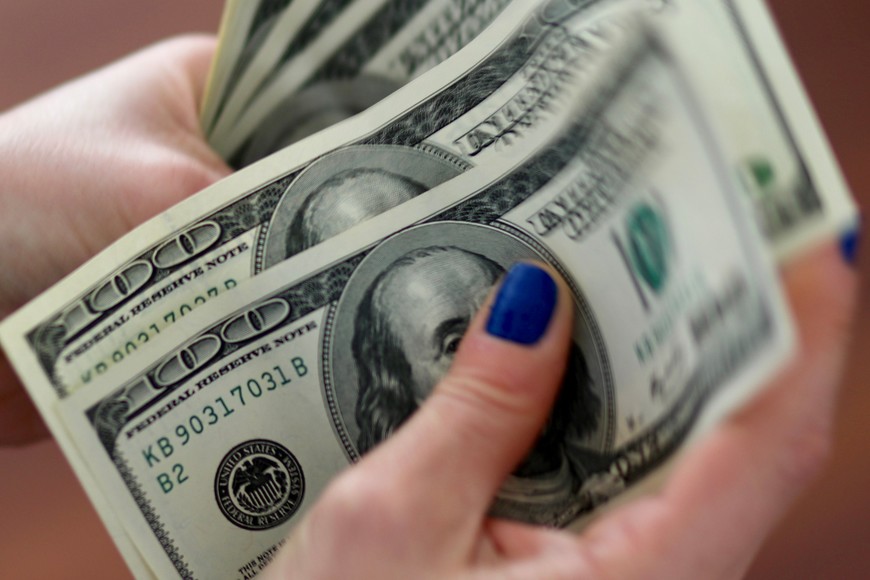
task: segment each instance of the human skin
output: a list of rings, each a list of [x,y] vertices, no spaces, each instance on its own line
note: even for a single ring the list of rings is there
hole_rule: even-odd
[[[822,465],[831,442],[831,425],[857,279],[833,243],[802,256],[781,272],[798,326],[802,354],[748,407],[732,416],[683,457],[660,492],[624,505],[597,520],[579,536],[486,518],[486,510],[502,480],[529,450],[546,417],[558,386],[568,347],[571,322],[570,300],[562,282],[557,312],[543,340],[529,348],[486,335],[481,314],[472,322],[448,374],[420,410],[391,438],[335,480],[294,533],[268,573],[271,577],[488,578],[732,578],[742,574],[769,530]],[[187,38],[163,43],[0,115],[0,248],[0,320],[138,224],[229,172],[203,141],[196,112],[213,49],[212,39]],[[0,445],[20,444],[46,436],[45,429],[4,357],[0,364]]]
[[[0,245],[0,321],[135,226],[229,173],[221,159],[207,146],[199,128],[198,109],[216,42],[209,37],[185,37],[158,44],[108,67],[59,88],[0,115]],[[48,435],[33,405],[11,369],[5,356],[0,352],[0,445],[23,444]]]
[[[661,491],[626,504],[598,519],[580,535],[489,518],[485,515],[502,481],[526,453],[539,432],[559,384],[569,338],[572,315],[566,287],[560,279],[560,304],[546,336],[531,349],[488,336],[483,329],[487,307],[474,319],[459,348],[450,371],[419,411],[397,432],[329,486],[263,577],[268,578],[468,578],[721,579],[741,577],[770,529],[823,464],[831,442],[833,409],[855,294],[855,274],[842,260],[837,246],[830,244],[798,259],[782,272],[798,329],[802,353],[753,403],[727,420],[682,458]]]

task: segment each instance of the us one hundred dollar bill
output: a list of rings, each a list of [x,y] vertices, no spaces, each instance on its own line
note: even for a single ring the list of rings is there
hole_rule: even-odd
[[[319,36],[352,0],[257,0],[237,2],[232,0],[225,5],[222,29],[220,33],[218,54],[213,64],[209,88],[203,102],[202,126],[206,134],[211,134],[220,117],[228,115],[252,95],[262,81],[273,69],[277,62],[292,58]],[[222,51],[224,45],[231,46],[232,50]],[[236,93],[237,88],[245,94]],[[225,80],[221,85],[217,80]]]
[[[696,66],[708,76],[721,127],[735,147],[735,164],[747,193],[755,200],[760,222],[783,255],[791,255],[806,244],[855,219],[855,208],[780,41],[762,0],[703,0],[691,3],[678,0],[588,0],[573,3],[590,11],[607,6],[616,11],[638,5],[663,16],[691,12],[698,26],[710,29],[717,48],[698,52]],[[355,29],[354,37],[328,61],[320,63],[298,50],[284,55],[265,81],[239,83],[238,113],[225,117],[225,136],[212,135],[211,142],[234,166],[241,167],[274,152],[312,132],[351,115],[379,99],[446,56],[476,34],[505,5],[504,0],[490,2],[432,2],[382,50],[371,30]],[[374,30],[381,30],[389,15],[407,14],[409,7],[387,4],[372,21]],[[277,55],[266,58],[271,65],[278,61]],[[274,31],[278,41],[284,40],[279,30]],[[258,57],[276,52],[264,49]],[[447,33],[458,30],[459,39]]]
[[[269,37],[260,47],[252,43],[245,49],[255,54],[233,91],[209,135],[209,143],[236,167],[245,166],[316,131],[362,111],[455,53],[473,39],[496,17],[511,0],[293,0],[269,32]],[[240,132],[235,125],[253,123],[263,130],[256,136]]]
[[[512,5],[501,23],[508,31],[491,29],[466,57],[421,79],[363,115],[312,137],[220,182],[137,229],[43,296],[41,306],[28,306],[0,328],[3,342],[36,399],[48,404],[88,384],[112,368],[129,364],[139,351],[188,318],[191,312],[221,295],[232,292],[239,283],[362,220],[408,200],[469,170],[524,147],[529,136],[549,131],[561,121],[557,112],[571,101],[565,95],[581,86],[590,62],[602,54],[622,29],[601,22],[608,11],[591,14],[585,9],[566,9],[556,26],[541,17],[555,6],[572,7],[566,0],[553,0],[539,6]],[[313,217],[312,193],[330,190],[332,213]],[[324,227],[308,232],[298,224],[324,218]]]
[[[56,401],[116,367],[129,364],[143,348],[202,306],[318,239],[299,240],[289,235],[312,191],[329,180],[354,171],[383,171],[411,180],[361,209],[356,196],[345,196],[345,210],[332,214],[330,234],[522,146],[527,135],[546,130],[558,115],[566,88],[583,81],[584,67],[610,44],[620,31],[613,19],[635,4],[625,1],[586,1],[552,0],[543,4],[513,2],[479,38],[452,58],[361,115],[292,146],[202,192],[137,229],[0,325],[0,342],[45,416]],[[663,21],[685,22],[702,30],[710,46],[692,51],[690,65],[703,79],[699,94],[723,137],[723,145],[730,170],[748,178],[743,181],[764,225],[765,208],[776,207],[775,215],[788,217],[780,226],[765,227],[773,248],[784,255],[844,226],[854,215],[854,207],[761,3],[745,1],[700,0],[689,6],[660,5]]]
[[[241,80],[248,68],[257,69],[260,59],[256,63],[252,62],[275,24],[277,15],[282,14],[291,0],[226,0],[219,35],[219,43],[210,72],[200,113],[201,125],[207,135],[225,105],[227,96]]]
[[[118,369],[57,405],[69,438],[99,484],[88,492],[105,496],[157,577],[252,577],[268,561],[333,476],[387,438],[412,413],[450,363],[471,315],[503,272],[516,260],[534,258],[550,263],[568,280],[577,312],[566,375],[553,412],[534,450],[502,487],[492,508],[493,515],[564,527],[615,498],[635,492],[707,426],[749,397],[785,359],[792,345],[790,325],[771,260],[721,148],[673,50],[643,28],[617,53],[595,63],[600,74],[559,113],[560,130],[529,140],[526,150],[504,155],[278,265],[192,315],[185,329],[177,326],[163,343],[177,346],[126,377]]]
[[[28,330],[23,331],[41,345],[34,351],[25,345],[23,357],[16,357],[4,334],[15,326],[14,317],[3,323],[0,336],[11,360],[83,485],[90,490],[97,485],[75,452],[52,410],[56,402],[114,368],[130,364],[143,349],[156,344],[167,329],[187,320],[193,310],[235,288],[239,282],[253,275],[250,258],[258,230],[269,223],[280,199],[293,198],[306,181],[295,182],[321,156],[346,144],[362,145],[353,156],[344,156],[345,164],[375,170],[390,162],[392,173],[409,174],[421,169],[417,182],[428,188],[472,167],[472,159],[458,152],[442,154],[438,144],[450,138],[449,130],[459,134],[515,101],[529,107],[521,129],[528,133],[546,122],[537,113],[560,102],[561,89],[582,71],[584,61],[548,70],[541,65],[554,43],[538,47],[512,39],[513,45],[491,32],[487,41],[444,70],[357,122],[307,142],[252,171],[235,176],[158,219],[146,224],[104,254],[127,260],[125,265],[91,262],[68,281],[79,289],[54,290],[64,306],[37,306],[19,319]],[[97,494],[91,499],[136,577],[147,576],[149,568],[131,544],[116,515]],[[517,5],[512,15],[502,19],[500,31],[514,32],[540,7]],[[522,99],[536,86],[528,79],[541,75],[558,77],[544,93],[528,102]],[[235,9],[248,15],[249,33],[262,35],[262,27],[251,4],[242,3]],[[386,150],[370,157],[371,146],[380,143],[404,146],[404,154],[388,155]],[[180,259],[168,265],[154,253],[160,248],[181,251]],[[593,56],[603,47],[603,38],[572,54]],[[505,142],[489,143],[476,162],[487,159],[496,144],[500,152],[510,148]],[[444,112],[428,126],[417,127],[419,117],[432,117],[439,108]],[[487,62],[490,51],[502,49],[502,60]],[[522,145],[521,132],[511,131],[512,146]],[[33,315],[54,319],[33,327]],[[217,240],[210,236],[215,224],[223,231]],[[330,158],[313,172],[334,166]],[[538,24],[537,35],[552,32]],[[600,33],[587,33],[594,41]],[[143,254],[142,242],[151,248]],[[443,128],[446,138],[435,135]],[[564,65],[565,57],[553,60]]]
[[[236,167],[247,165],[314,131],[358,112],[444,57],[475,35],[507,2],[503,0],[469,2],[461,1],[417,3],[401,1],[387,3],[370,22],[360,13],[331,28],[345,35],[331,33],[318,38],[324,45],[317,58],[301,50],[302,42],[276,28],[270,48],[256,51],[260,65],[249,70],[218,130],[211,134],[210,141]],[[820,222],[839,224],[854,219],[854,208],[826,145],[801,125],[815,126],[814,118],[761,0],[702,0],[698,3],[676,0],[587,0],[573,4],[589,9],[606,5],[643,6],[662,14],[684,11],[706,12],[709,19],[698,23],[719,34],[722,43],[716,53],[698,52],[704,63],[699,63],[714,83],[723,131],[732,134],[733,142],[743,144],[735,161],[747,193],[755,199],[760,220],[771,238],[778,240],[782,253],[791,253],[805,241],[825,234]],[[382,49],[379,32],[410,16],[414,9],[421,13]],[[357,4],[346,13],[360,9],[369,15],[375,4]],[[278,56],[288,37],[292,37],[291,49]],[[351,39],[343,44],[326,40],[326,36]]]

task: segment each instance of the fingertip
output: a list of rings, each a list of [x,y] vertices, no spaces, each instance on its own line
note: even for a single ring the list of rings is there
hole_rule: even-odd
[[[857,298],[858,276],[852,264],[843,259],[840,243],[830,242],[805,254],[786,266],[783,272],[783,281],[797,325],[802,348],[810,352],[827,352],[832,345],[845,352],[844,348],[839,343],[846,340],[852,328],[852,316]]]
[[[489,335],[518,344],[530,346],[536,344],[546,333],[556,309],[558,297],[558,286],[548,271],[532,263],[520,263],[512,267],[500,284],[486,318],[485,330]]]
[[[161,49],[168,52],[174,61],[180,64],[189,82],[194,101],[198,106],[203,99],[217,48],[217,39],[213,35],[201,34],[187,34],[164,41],[157,46]]]
[[[844,260],[853,267],[857,267],[861,238],[861,224],[860,219],[840,237],[840,249]]]
[[[513,266],[496,286],[466,332],[456,356],[450,375],[469,374],[488,383],[508,388],[515,386],[536,398],[554,390],[563,369],[573,322],[573,302],[569,288],[562,277],[552,267],[540,262],[519,262]]]
[[[559,390],[567,360],[573,317],[573,304],[566,284],[556,272],[542,264],[524,262],[513,267],[494,291],[473,322],[461,344],[451,369],[422,410],[451,423],[461,448],[455,449],[453,462],[474,470],[485,484],[495,489],[529,450],[543,425]]]
[[[492,340],[535,349],[548,349],[553,342],[563,342],[572,325],[574,315],[570,289],[562,276],[546,263],[535,261],[523,261],[515,264],[497,284],[471,324],[466,335],[466,339],[480,335]]]

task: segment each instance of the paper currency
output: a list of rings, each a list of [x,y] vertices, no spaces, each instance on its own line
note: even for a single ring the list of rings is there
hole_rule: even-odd
[[[250,68],[229,98],[217,123],[209,135],[209,143],[236,167],[244,166],[335,122],[360,112],[387,96],[413,78],[430,69],[456,52],[473,39],[500,13],[510,0],[337,0],[327,2],[312,0],[295,0],[272,31],[269,39],[256,56],[259,66]],[[255,122],[262,131],[249,139],[241,140],[236,125],[243,116],[243,123]],[[257,71],[272,68],[265,76]],[[299,22],[311,22],[300,28]]]
[[[363,114],[289,148],[203,192],[136,230],[0,326],[0,339],[39,407],[45,411],[59,398],[136,357],[136,353],[202,305],[289,254],[286,238],[300,205],[315,184],[347,170],[388,171],[398,178],[412,174],[419,186],[392,189],[381,210],[519,146],[529,130],[544,130],[562,101],[558,97],[566,84],[581,82],[583,63],[606,47],[617,28],[607,23],[630,4],[625,2],[553,2],[543,4],[513,3],[483,35],[459,54]],[[781,61],[784,56],[762,5],[752,0],[736,4],[707,0],[688,6],[664,8],[663,14],[709,27],[719,49],[693,51],[701,61],[691,64],[703,74],[715,71],[728,86],[709,78],[701,87],[703,100],[725,138],[725,152],[733,169],[746,176],[747,160],[755,160],[753,175],[765,183],[758,206],[800,207],[792,194],[799,191],[808,211],[787,221],[789,226],[772,239],[775,249],[788,251],[836,230],[854,217],[854,208],[823,139],[799,90],[790,90],[795,81]],[[754,93],[780,113],[772,117],[743,97]],[[776,70],[776,77],[759,76],[769,69]],[[786,183],[802,183],[805,187],[790,189]],[[735,96],[728,87],[739,87]]]
[[[271,0],[247,3],[246,10],[256,14],[250,23],[232,13],[235,9],[230,2],[225,9],[225,19],[232,22],[221,31],[220,45],[229,44],[238,48],[222,59],[222,50],[213,64],[212,76],[217,78],[228,77],[228,82],[218,90],[208,92],[203,104],[204,112],[210,113],[207,123],[203,122],[203,129],[207,135],[212,133],[220,117],[235,116],[237,108],[248,100],[280,60],[291,59],[313,41],[352,0]]]
[[[96,489],[98,485],[83,465],[52,411],[56,401],[103,374],[111,367],[133,361],[138,350],[153,345],[161,332],[189,316],[192,309],[200,307],[203,302],[214,299],[216,294],[232,289],[237,282],[232,271],[226,275],[219,269],[237,265],[230,262],[237,253],[250,254],[243,241],[239,244],[219,245],[215,251],[194,257],[205,259],[205,270],[211,262],[219,267],[216,272],[223,276],[202,286],[203,279],[198,277],[200,266],[182,262],[169,270],[155,270],[151,282],[160,284],[160,292],[148,292],[151,284],[144,285],[142,295],[151,299],[158,294],[162,300],[161,306],[165,306],[155,319],[135,329],[123,329],[131,317],[122,310],[126,301],[122,299],[114,312],[92,313],[97,316],[88,315],[93,303],[86,295],[94,293],[79,288],[75,304],[65,310],[75,318],[76,312],[87,315],[84,324],[73,331],[81,337],[73,336],[55,323],[44,327],[49,332],[41,336],[61,349],[52,353],[31,351],[16,360],[7,346],[7,351],[47,423],[83,484],[87,489]],[[212,198],[206,204],[199,204],[194,200],[188,215],[206,215],[212,212],[205,208],[213,202],[219,207],[231,204],[232,199],[262,193],[264,198],[273,197],[276,189],[285,189],[312,159],[344,143],[352,142],[355,134],[359,143],[364,143],[374,130],[393,120],[397,129],[409,125],[413,107],[419,105],[418,114],[449,103],[447,92],[440,84],[450,84],[452,74],[466,72],[481,64],[490,49],[501,45],[499,35],[490,35],[489,43],[467,54],[470,59],[431,79],[423,88],[423,95],[407,95],[397,108],[386,107],[346,135],[339,133],[324,136],[319,145],[298,156],[299,149],[263,171],[236,176],[219,186],[206,191],[198,199]],[[170,234],[179,223],[178,218],[168,215],[147,225],[128,237],[128,241],[136,245],[148,239],[161,245],[174,238],[178,248],[185,249],[185,244],[202,242],[203,229],[191,228]],[[129,541],[117,520],[117,514],[108,509],[103,498],[92,493],[92,500],[134,573],[139,577],[147,576],[148,569],[135,548],[130,547]],[[135,275],[141,271],[142,260],[133,260],[132,268],[110,266],[102,274],[86,273],[88,266],[79,272],[79,282],[95,290],[94,281],[114,271],[123,275],[107,278],[108,285],[125,293],[133,289],[128,283],[135,280]],[[437,175],[439,160],[437,150],[421,148],[417,153],[424,163],[423,168],[429,171],[428,179],[438,178],[429,186],[456,174],[456,170],[471,167],[471,162],[458,163],[455,157],[442,160],[442,175]],[[500,82],[505,83],[516,70],[505,68],[501,74],[487,83],[478,83],[479,88],[464,95],[462,105],[471,108],[486,100],[486,90],[494,91]],[[532,6],[515,8],[513,20],[508,20],[504,26],[519,25],[519,20]],[[517,77],[506,93],[497,98],[510,100],[510,89],[521,93],[525,80]],[[398,156],[397,160],[406,164],[418,162],[412,150]],[[77,368],[70,373],[55,368],[55,363],[65,360]],[[242,280],[251,274],[248,263],[236,268]],[[200,282],[195,296],[186,297],[182,294],[193,285],[194,280]],[[61,350],[74,341],[78,345],[61,358]],[[19,319],[31,330],[32,315],[25,315]],[[63,291],[58,295],[64,303],[74,296]],[[83,346],[85,350],[69,359],[65,357]],[[99,324],[104,316],[114,317],[114,322]],[[4,329],[14,327],[13,318],[3,323]],[[498,109],[500,103],[497,99],[487,105],[492,109]],[[133,250],[128,256],[132,259],[141,250]],[[31,312],[38,312],[47,313],[42,306]],[[518,58],[530,59],[533,54],[524,54]],[[519,69],[525,63],[518,61],[514,65]],[[463,110],[455,107],[453,113],[460,114]],[[109,344],[119,339],[118,348]],[[268,216],[262,215],[263,225],[268,221]],[[246,217],[243,209],[241,217],[243,225]],[[131,318],[140,318],[142,312],[138,312]],[[525,70],[533,70],[535,65],[528,65]],[[432,125],[431,130],[439,129],[441,125]],[[553,98],[558,95],[549,91],[548,96]],[[132,279],[125,278],[125,274],[134,274]],[[81,357],[88,349],[92,354]],[[224,194],[214,195],[219,188]],[[76,377],[67,382],[64,377]],[[486,72],[493,68],[480,67]],[[107,284],[98,283],[104,290]],[[425,133],[416,139],[425,139]],[[439,101],[427,104],[427,97],[431,101]],[[242,5],[236,10],[245,10]],[[473,79],[466,79],[468,85]],[[454,119],[444,119],[444,123]],[[287,179],[282,183],[282,175]]]
[[[654,13],[694,19],[698,26],[710,28],[714,48],[696,52],[698,69],[709,77],[710,96],[727,143],[735,144],[733,161],[748,195],[755,200],[759,220],[781,257],[789,256],[836,229],[842,229],[855,219],[855,208],[846,187],[762,0],[702,0],[695,2],[672,0],[591,0],[574,4],[590,11],[606,8],[616,11],[643,5]],[[266,84],[240,86],[245,98],[238,101],[238,111],[225,120],[225,132],[212,135],[212,143],[235,166],[245,166],[312,132],[342,119],[383,97],[418,72],[403,67],[412,54],[427,55],[438,35],[426,27],[409,45],[410,35],[397,35],[398,48],[366,60],[355,53],[354,81],[346,69],[325,64],[317,73],[308,69],[320,67],[300,57],[278,66]],[[466,9],[462,22],[502,8],[482,4]],[[451,2],[442,16],[453,23],[458,9]],[[438,19],[420,19],[430,25],[438,25]],[[357,44],[349,43],[351,53],[360,50]],[[256,98],[242,105],[257,90]]]
[[[211,70],[201,111],[201,125],[207,134],[223,108],[228,95],[242,79],[248,68],[259,69],[252,61],[262,46],[269,31],[273,29],[277,15],[282,13],[291,0],[227,0],[222,19],[219,45]]]
[[[115,367],[128,364],[142,349],[197,308],[302,249],[449,180],[469,169],[524,147],[525,140],[560,123],[558,111],[571,101],[563,96],[581,84],[589,62],[604,51],[620,28],[600,22],[608,11],[593,12],[578,8],[564,11],[558,27],[540,17],[554,6],[572,5],[558,0],[541,6],[513,4],[504,15],[501,31],[491,27],[473,52],[426,77],[361,116],[297,144],[246,171],[240,172],[182,203],[128,235],[65,281],[63,290],[58,286],[0,328],[6,350],[25,366],[19,369],[36,399],[48,405]],[[324,188],[340,201],[323,229],[301,238],[296,222],[308,220],[311,194]],[[361,185],[351,195],[345,191],[353,184]],[[491,126],[501,126],[500,133],[492,133]]]
[[[671,52],[645,31],[609,62],[596,61],[608,72],[585,91],[572,92],[572,106],[561,111],[561,131],[529,141],[528,150],[504,155],[268,270],[195,314],[164,341],[179,347],[120,383],[121,369],[66,399],[58,407],[74,445],[97,478],[106,497],[158,577],[250,577],[268,561],[332,476],[384,439],[414,411],[416,393],[428,393],[448,365],[471,314],[502,272],[519,258],[540,258],[554,265],[570,282],[577,313],[569,366],[553,415],[531,456],[503,486],[492,511],[501,516],[564,527],[622,492],[637,490],[647,475],[664,465],[705,426],[751,395],[790,351],[790,328],[770,260],[709,126]]]
[[[640,339],[621,329],[594,332],[608,319],[609,306],[596,298],[595,285],[553,240],[573,227],[586,227],[569,205],[576,188],[561,173],[488,222],[481,217],[445,218],[448,204],[471,204],[471,198],[495,186],[505,170],[566,120],[566,106],[587,79],[589,67],[620,38],[621,25],[613,19],[639,4],[666,18],[693,22],[709,33],[684,64],[698,79],[699,107],[711,113],[725,160],[707,166],[720,173],[718,187],[738,174],[771,245],[781,257],[835,231],[854,218],[854,207],[763,4],[756,0],[700,0],[695,2],[591,0],[546,2],[238,2],[228,6],[228,21],[237,27],[218,57],[202,122],[217,129],[219,117],[248,119],[251,134],[232,129],[250,160],[374,102],[442,58],[428,41],[471,37],[420,25],[470,9],[476,34],[493,17],[486,10],[505,11],[481,37],[456,56],[360,116],[275,155],[150,222],[0,326],[0,339],[132,567],[142,566],[140,551],[161,575],[199,568],[202,547],[189,545],[178,519],[161,520],[193,471],[207,470],[188,453],[200,430],[226,428],[226,416],[195,418],[190,406],[205,398],[213,410],[237,396],[236,418],[278,383],[306,384],[305,405],[317,409],[315,393],[333,397],[333,409],[319,408],[313,434],[333,432],[332,449],[311,477],[305,456],[318,442],[298,443],[304,454],[276,435],[239,443],[239,448],[260,453],[284,446],[308,481],[299,516],[328,477],[390,430],[382,426],[364,431],[356,416],[356,396],[336,391],[337,363],[350,378],[359,382],[364,371],[354,369],[352,332],[346,323],[343,334],[328,325],[348,293],[353,293],[355,273],[399,242],[384,238],[404,224],[454,242],[443,253],[461,264],[471,244],[489,248],[486,236],[557,264],[573,281],[578,306],[583,310],[572,364],[587,371],[592,385],[584,400],[616,414],[607,417],[615,427],[598,447],[576,432],[568,438],[582,440],[581,447],[557,445],[563,457],[557,478],[532,484],[519,477],[503,490],[495,513],[544,523],[566,524],[667,458],[703,413],[721,414],[732,403],[709,406],[706,395],[723,391],[743,398],[783,352],[787,341],[765,266],[748,258],[757,248],[747,241],[743,253],[698,269],[712,281],[716,264],[742,264],[742,275],[764,274],[747,286],[717,278],[710,285],[693,287],[683,266],[711,257],[699,252],[688,257],[670,236],[685,239],[695,224],[672,223],[672,193],[631,189],[659,177],[632,166],[631,150],[606,161],[624,163],[632,175],[623,183],[613,176],[607,185],[645,208],[633,213],[608,198],[602,201],[601,217],[623,222],[622,238],[581,231],[579,255],[599,260],[601,244],[621,255],[639,302],[663,299],[655,290],[656,266],[679,266],[665,277],[684,290],[684,311],[647,312],[649,325]],[[233,343],[212,322],[236,311],[236,330],[271,318],[289,288],[287,281],[316,286],[326,264],[345,264],[354,273],[336,283],[307,321],[288,313],[278,324],[313,373],[293,378],[293,356],[231,386],[226,378],[272,361],[278,335],[261,335]],[[296,132],[298,120],[310,114],[298,97],[323,80],[353,89],[357,103],[329,111]],[[119,445],[105,444],[105,416],[96,411],[132,375],[147,381],[125,385],[125,404],[140,405],[121,414],[137,430]],[[415,16],[389,25],[373,45],[348,41],[366,29],[347,15],[406,4]],[[620,387],[625,379],[601,362],[636,358],[649,388],[649,401]],[[268,555],[283,527],[250,552],[226,554],[234,562],[219,569],[245,577]],[[624,137],[630,126],[617,129],[602,122],[577,147],[576,162],[586,171],[603,171],[584,157],[593,138]],[[176,371],[207,352],[208,345],[218,348],[206,366],[167,386],[154,382],[159,370]],[[387,193],[360,213],[353,201],[336,205],[335,199],[354,199],[341,188],[353,186]],[[650,165],[667,168],[666,184],[679,172],[657,156],[678,159],[681,154],[656,141],[649,144]],[[704,297],[734,316],[717,328],[720,321],[698,315]],[[557,190],[553,200],[521,223],[512,212]],[[158,385],[167,402],[139,398],[131,384]],[[290,91],[259,92],[294,77],[281,71],[305,69]],[[509,253],[476,252],[500,268],[506,267]],[[693,165],[682,177],[688,185],[709,183]],[[54,406],[59,404],[78,439],[67,438]],[[203,457],[220,454],[222,438],[208,439]],[[186,348],[155,366],[157,359],[198,333]],[[325,241],[365,219],[374,219],[333,243]],[[115,518],[133,512],[135,521],[124,521],[135,544],[121,530]],[[668,326],[674,316],[692,329],[679,335]],[[632,244],[651,244],[640,266]],[[686,347],[712,332],[708,350]],[[142,467],[136,445],[152,436]],[[547,505],[530,506],[528,499],[549,494]],[[670,131],[670,112],[654,110]],[[322,36],[341,21],[342,36]],[[600,270],[604,280],[615,272],[609,261]],[[692,121],[696,133],[706,135],[704,123]],[[753,358],[735,345],[758,348]],[[612,344],[601,337],[615,331],[619,339]],[[336,349],[344,349],[345,362],[335,362]],[[745,223],[727,226],[744,236]],[[292,28],[290,45],[278,34]],[[243,522],[254,516],[235,506]],[[722,205],[738,216],[733,200]],[[407,204],[378,219],[377,213]]]
[[[835,235],[855,224],[856,208],[830,149],[764,2],[759,0],[727,0],[679,3],[678,7],[689,19],[704,23],[703,14],[709,16],[708,22],[730,19],[733,24],[727,35],[706,37],[719,48],[689,53],[693,58],[692,69],[699,75],[700,85],[717,91],[714,117],[717,127],[725,136],[726,143],[753,142],[753,147],[744,149],[733,157],[745,190],[755,205],[758,220],[779,259],[788,259],[819,240]],[[742,51],[741,73],[728,74],[718,65],[729,60],[728,53]]]

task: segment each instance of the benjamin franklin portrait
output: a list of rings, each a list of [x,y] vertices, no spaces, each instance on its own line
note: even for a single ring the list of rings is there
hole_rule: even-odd
[[[265,233],[258,242],[258,253],[262,252],[264,268],[268,268],[372,218],[413,199],[423,193],[457,176],[470,167],[468,163],[433,146],[406,147],[402,146],[362,145],[347,147],[321,157],[304,170],[287,188],[276,207]]]
[[[357,445],[362,455],[388,437],[418,408],[450,366],[464,332],[492,288],[504,272],[504,268],[490,258],[470,250],[448,245],[433,245],[410,250],[381,271],[363,294],[354,321],[352,348],[359,385],[355,413],[359,432]],[[589,498],[582,493],[588,478],[580,443],[598,429],[602,403],[594,390],[585,359],[579,347],[572,343],[568,364],[554,409],[532,451],[505,484],[493,507],[493,515],[550,525],[565,525],[588,506]]]
[[[285,254],[289,257],[298,253],[417,196],[427,190],[426,186],[416,180],[384,169],[357,168],[343,171],[329,179],[308,195],[292,221],[286,237]]]

